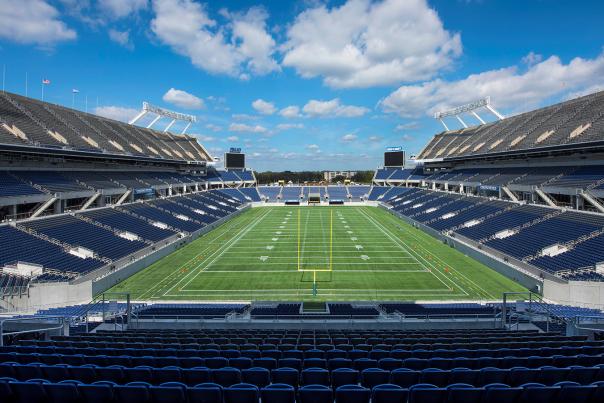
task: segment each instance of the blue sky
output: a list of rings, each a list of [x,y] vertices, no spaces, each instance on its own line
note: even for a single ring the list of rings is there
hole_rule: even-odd
[[[601,27],[604,1],[523,0],[389,0],[305,1],[85,0],[0,0],[0,66],[6,69],[5,90],[24,94],[27,73],[29,96],[40,98],[42,78],[52,80],[45,93],[46,101],[72,106],[72,89],[78,89],[74,107],[84,110],[87,97],[88,111],[123,120],[131,118],[145,101],[199,117],[190,131],[217,157],[230,147],[241,147],[248,155],[248,165],[258,170],[345,169],[376,169],[387,146],[402,146],[410,153],[418,153],[431,136],[443,128],[430,117],[434,112],[490,95],[494,106],[506,115],[513,114],[604,88],[604,31]],[[450,127],[460,126],[451,120]]]

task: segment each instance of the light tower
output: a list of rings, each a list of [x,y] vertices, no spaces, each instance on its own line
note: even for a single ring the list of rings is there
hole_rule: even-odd
[[[460,106],[449,110],[436,112],[433,117],[441,122],[440,123],[444,126],[445,130],[449,131],[450,129],[442,118],[450,117],[454,117],[461,123],[464,128],[468,128],[468,124],[459,116],[464,113],[471,113],[481,124],[485,124],[485,122],[478,114],[476,110],[483,108],[495,115],[498,120],[503,120],[505,117],[496,110],[491,104],[489,95],[484,98],[471,103]]]
[[[197,121],[196,116],[179,113],[155,106],[147,102],[143,102],[142,111],[128,123],[130,124],[134,124],[147,114],[150,113],[157,115],[146,128],[150,128],[162,118],[165,117],[171,119],[170,123],[165,127],[163,131],[166,132],[173,126],[176,121],[185,121],[187,124],[180,134],[185,134],[186,130],[194,123]]]

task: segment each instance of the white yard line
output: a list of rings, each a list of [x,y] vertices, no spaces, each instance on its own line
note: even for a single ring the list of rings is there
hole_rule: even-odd
[[[211,241],[207,243],[205,248],[204,248],[197,254],[183,264],[178,267],[159,282],[138,296],[138,298],[143,298],[143,296],[149,294],[151,299],[154,293],[158,288],[161,292],[162,287],[166,287],[166,280],[170,280],[174,277],[179,277],[180,270],[192,262],[207,251],[207,250],[213,246],[213,241],[217,240],[229,233],[228,230],[236,224],[240,224],[242,222],[235,217],[232,221],[227,221],[224,225],[217,228],[214,231],[222,230],[222,232]],[[197,238],[202,240],[203,237]]]
[[[445,287],[453,291],[452,287],[444,282],[441,278],[433,272],[438,270],[433,264],[429,262],[422,256],[414,252],[405,242],[398,238],[394,236],[389,230],[387,231],[378,224],[373,217],[369,216],[364,210],[360,210],[361,214],[363,214],[367,219],[370,222],[383,233],[394,242],[399,244],[405,250],[416,259],[417,263],[425,267],[428,266],[432,268],[431,272],[437,280],[438,279]],[[455,282],[451,280],[451,282],[467,295],[469,295],[464,289]],[[420,262],[417,258],[421,259],[425,265]]]
[[[232,238],[227,241],[224,245],[227,248],[220,248],[213,253],[208,257],[215,257],[208,263],[204,262],[199,265],[195,267],[168,290],[164,293],[164,297],[165,296],[180,284],[184,280],[192,274],[195,274],[190,280],[181,287],[181,289],[187,286],[190,282],[196,278],[198,274],[204,271],[214,261],[224,253],[230,246],[238,241],[242,236],[246,234],[260,222],[265,217],[270,214],[272,210],[270,208],[266,213],[256,218],[254,222],[250,225],[245,227],[237,234]],[[194,271],[199,268],[203,266],[200,270]],[[219,254],[216,256],[217,252]]]

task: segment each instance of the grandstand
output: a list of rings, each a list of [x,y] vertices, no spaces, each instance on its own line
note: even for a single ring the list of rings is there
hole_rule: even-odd
[[[0,403],[604,403],[604,94],[601,77],[604,54],[597,55],[603,5],[552,7],[544,17],[543,4],[506,8],[430,1],[382,0],[323,2],[229,2],[187,1],[89,2],[24,0],[0,2],[0,54],[4,55],[0,99]],[[504,58],[494,38],[509,40],[510,34],[532,52],[513,65],[519,54],[511,49]],[[554,29],[566,38],[557,50],[546,46]],[[160,104],[144,103],[140,112],[131,108],[142,93]],[[430,114],[445,127],[428,134]],[[378,149],[385,145],[383,165],[373,166]],[[472,35],[492,51],[481,54]],[[464,65],[469,58],[480,58],[479,66]]]
[[[604,161],[601,157],[602,92],[477,127],[437,134],[424,149],[413,167],[377,168],[371,185],[286,184],[277,186],[257,185],[253,171],[245,169],[216,170],[213,159],[195,139],[127,124],[4,92],[0,95],[1,153],[9,163],[0,168],[0,313],[11,319],[0,327],[0,395],[6,401],[92,401],[92,393],[104,401],[239,401],[239,395],[254,403],[293,395],[300,401],[391,401],[474,401],[531,401],[537,389],[549,401],[600,399],[603,346],[600,341],[604,287]]]

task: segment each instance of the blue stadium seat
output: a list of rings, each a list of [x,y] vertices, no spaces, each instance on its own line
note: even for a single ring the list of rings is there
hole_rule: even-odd
[[[260,394],[257,386],[245,383],[239,383],[229,387],[224,390],[224,399],[225,403],[258,403]]]
[[[371,389],[358,385],[344,385],[339,387],[335,391],[335,403],[369,403],[371,395]]]
[[[278,383],[274,383],[261,389],[261,401],[264,403],[295,403],[296,396],[295,389],[292,385]]]
[[[299,388],[299,395],[300,403],[333,403],[333,396],[332,389],[326,386],[322,385],[307,385]]]

